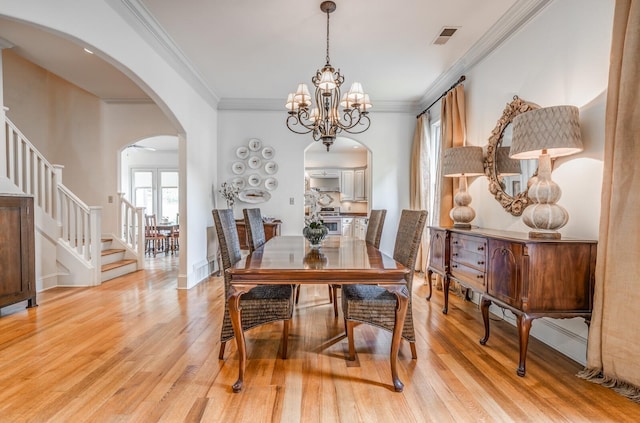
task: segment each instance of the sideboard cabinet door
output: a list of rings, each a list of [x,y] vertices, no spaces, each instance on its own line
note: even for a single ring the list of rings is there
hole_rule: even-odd
[[[35,290],[35,259],[34,236],[33,197],[11,196],[0,196],[0,234],[0,307],[28,300],[28,307],[35,306],[36,295]]]
[[[487,290],[490,295],[507,304],[519,308],[521,305],[521,291],[522,267],[527,258],[523,256],[523,244],[495,239],[488,239],[488,264],[487,281],[488,285]]]

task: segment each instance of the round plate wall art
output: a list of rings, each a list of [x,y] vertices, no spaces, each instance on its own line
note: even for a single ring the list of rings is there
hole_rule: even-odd
[[[236,156],[240,159],[245,159],[249,156],[250,150],[245,146],[240,146],[242,147],[238,147],[236,151]]]
[[[253,156],[249,158],[248,162],[248,166],[252,169],[257,169],[260,167],[261,167],[262,162],[260,158],[256,156]]]
[[[256,174],[251,174],[253,175],[248,176],[247,181],[249,185],[253,187],[257,187],[261,182],[262,180],[260,176]]]
[[[248,203],[261,203],[267,201],[271,198],[271,194],[269,192],[259,189],[249,188],[244,190],[239,193],[238,198],[242,201]]]
[[[264,169],[267,174],[271,175],[275,174],[278,170],[278,165],[274,161],[270,161],[266,163]]]
[[[232,170],[234,174],[239,175],[243,174],[246,168],[246,167],[244,163],[245,162],[237,161],[232,164]]]
[[[267,160],[272,160],[275,154],[275,150],[272,148],[274,147],[264,147],[262,151],[262,157]]]
[[[245,188],[246,184],[244,178],[240,177],[236,177],[231,180],[232,187],[233,186],[241,190]]]
[[[273,177],[270,177],[265,179],[265,183],[264,184],[266,189],[270,191],[272,191],[276,189],[278,185],[277,179]]]
[[[249,149],[252,151],[259,151],[262,146],[262,142],[260,139],[254,138],[249,141]]]

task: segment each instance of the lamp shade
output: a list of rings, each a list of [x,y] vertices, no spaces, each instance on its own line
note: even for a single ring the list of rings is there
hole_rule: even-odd
[[[445,150],[443,162],[443,175],[448,177],[471,176],[481,175],[484,174],[483,157],[482,147],[476,146],[465,146],[461,147],[455,147]]]
[[[513,128],[512,143],[509,156],[514,159],[536,159],[545,151],[551,158],[573,154],[583,150],[579,122],[579,109],[574,106],[555,106],[528,111],[513,118]]]
[[[498,147],[496,150],[496,165],[497,173],[501,176],[509,176],[521,174],[521,167],[520,160],[513,159],[509,157],[510,147]]]

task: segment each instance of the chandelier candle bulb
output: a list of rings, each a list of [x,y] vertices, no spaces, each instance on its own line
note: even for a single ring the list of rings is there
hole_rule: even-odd
[[[341,96],[340,88],[344,82],[344,76],[330,64],[329,49],[329,15],[336,10],[336,4],[332,1],[323,1],[320,6],[321,11],[327,14],[326,63],[312,78],[312,82],[315,88],[315,105],[311,104],[311,96],[307,85],[303,83],[299,84],[295,93],[288,96],[285,107],[288,111],[288,115],[286,122],[288,129],[295,133],[302,134],[312,133],[314,141],[322,141],[328,152],[338,133],[343,131],[353,134],[364,133],[370,126],[368,111],[372,106],[369,97],[364,91],[362,85],[358,82],[354,82],[348,92]]]

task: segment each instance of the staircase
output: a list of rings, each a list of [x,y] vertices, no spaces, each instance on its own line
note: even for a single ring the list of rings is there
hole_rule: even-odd
[[[62,166],[52,165],[44,157],[4,114],[4,110],[0,108],[0,121],[4,120],[4,125],[0,125],[0,136],[4,141],[4,145],[0,145],[0,190],[34,196],[37,253],[36,258],[40,264],[36,278],[36,288],[40,290],[56,286],[94,286],[111,279],[144,268],[144,240],[143,209],[135,207],[120,194],[117,235],[103,234],[101,230],[101,207],[90,207],[83,202],[62,183]],[[55,265],[50,261],[55,255]]]
[[[104,282],[108,280],[134,272],[137,270],[137,260],[125,258],[126,254],[126,248],[111,248],[113,243],[113,238],[101,238],[101,282]]]

